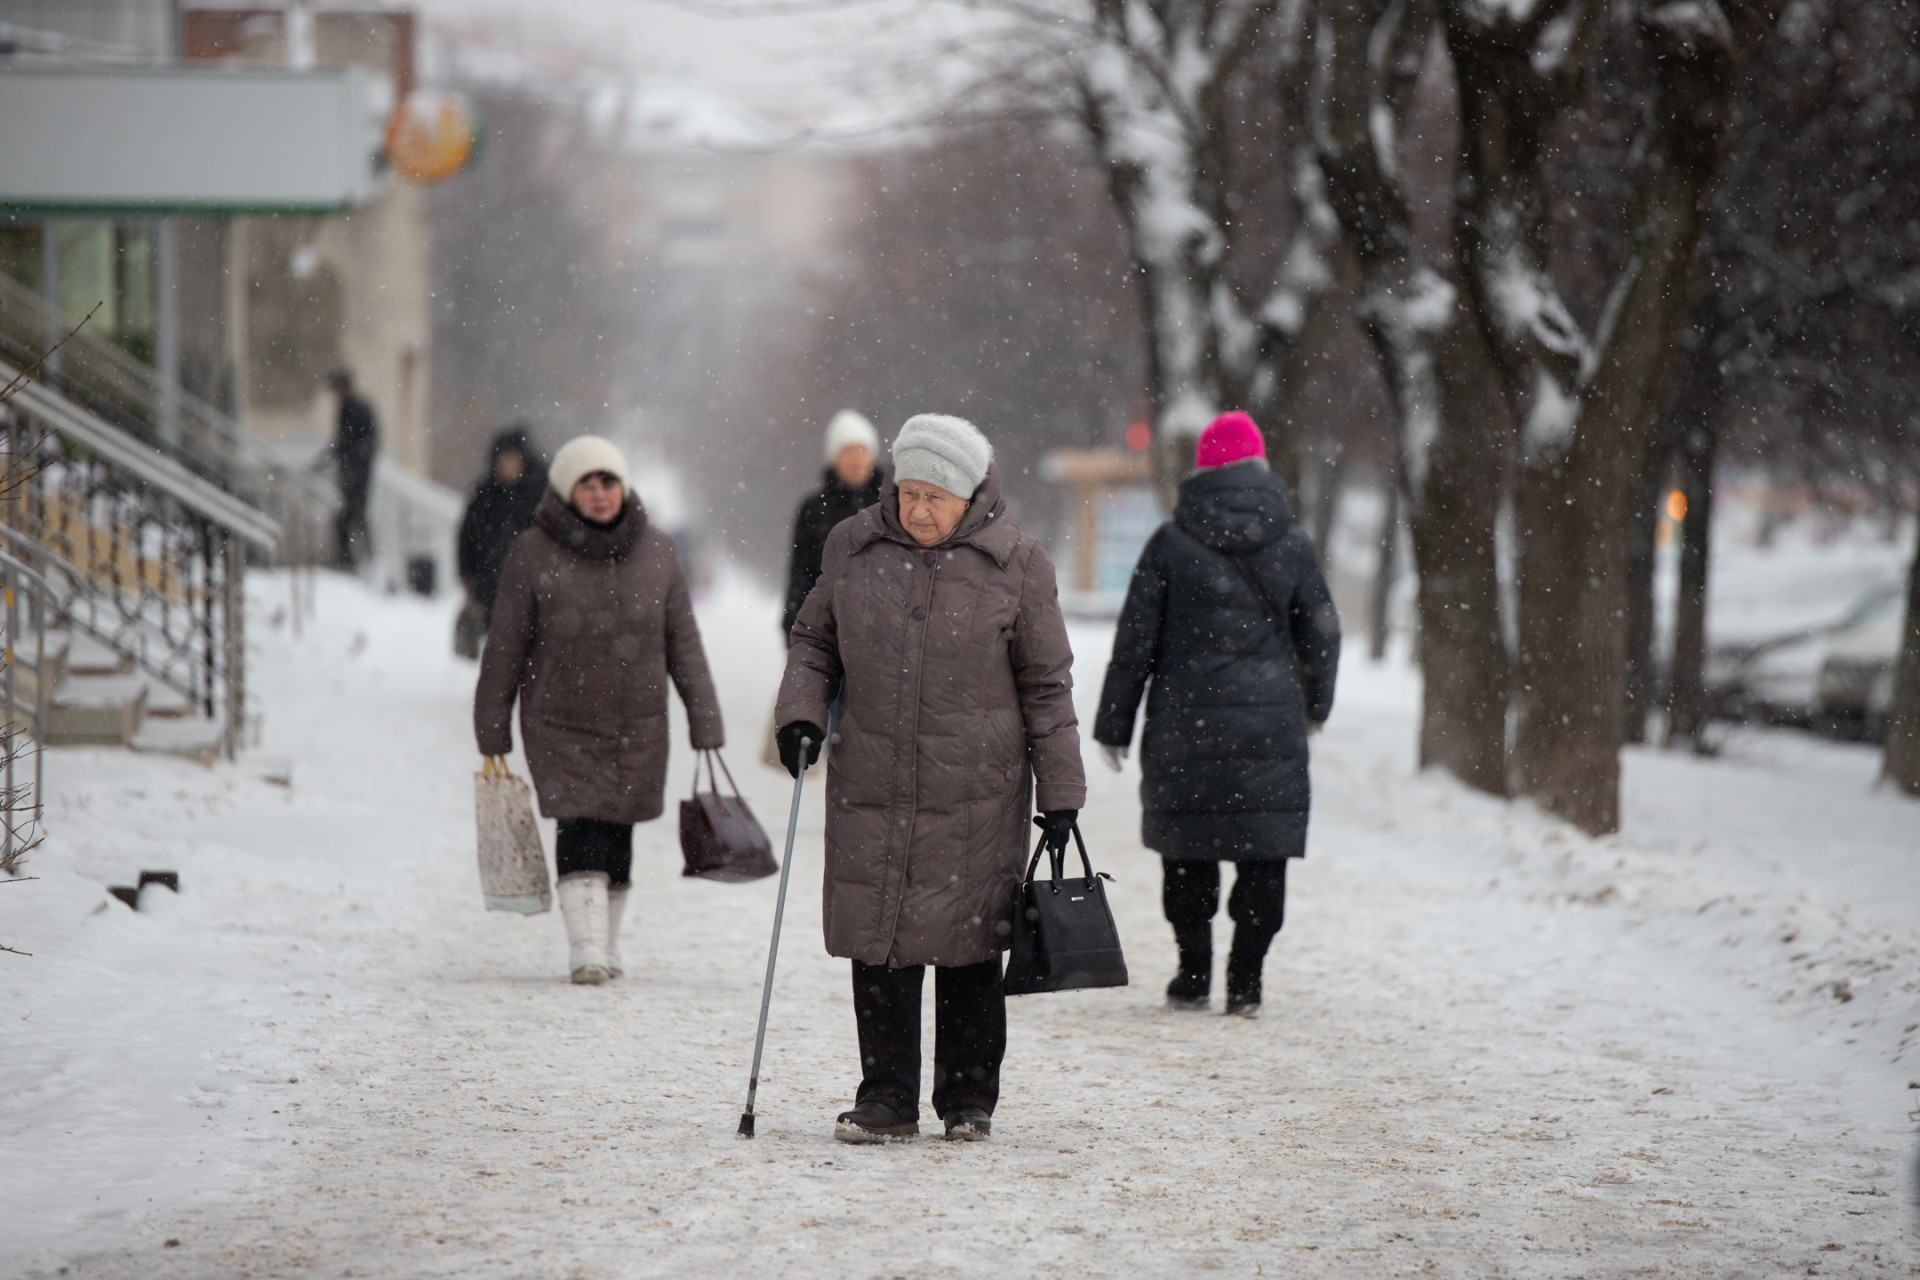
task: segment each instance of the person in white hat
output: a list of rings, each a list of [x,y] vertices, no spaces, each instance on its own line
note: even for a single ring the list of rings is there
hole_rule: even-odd
[[[787,596],[781,627],[783,637],[790,637],[795,619],[821,572],[821,557],[828,535],[839,522],[877,503],[886,475],[876,462],[881,445],[876,429],[866,416],[845,408],[834,414],[825,433],[826,468],[821,488],[802,499],[795,518],[790,554]]]
[[[555,453],[533,527],[517,537],[503,567],[474,699],[476,741],[483,756],[501,758],[512,751],[511,710],[518,701],[526,758],[542,813],[557,820],[556,856],[560,902],[570,944],[569,968],[574,983],[597,984],[622,975],[618,935],[630,883],[633,825],[661,816],[669,750],[667,690],[670,681],[685,705],[694,750],[718,750],[724,742],[721,714],[680,563],[669,537],[652,524],[630,487],[626,459],[615,445],[599,437],[581,435]]]

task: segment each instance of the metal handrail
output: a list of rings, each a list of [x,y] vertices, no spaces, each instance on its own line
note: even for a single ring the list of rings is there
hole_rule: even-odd
[[[54,588],[47,578],[21,560],[0,550],[0,567],[9,568],[31,579],[44,591],[51,592]],[[15,532],[0,524],[0,535],[19,536]]]
[[[0,418],[8,420],[9,452],[26,467],[27,482],[4,505],[3,536],[14,552],[46,573],[45,611],[54,609],[69,626],[108,645],[157,680],[192,699],[207,716],[220,715],[229,754],[241,743],[245,722],[244,572],[246,543],[269,553],[283,540],[281,524],[47,385],[22,379]],[[0,359],[0,380],[17,377],[17,367]],[[96,503],[103,526],[86,509]]]
[[[35,687],[32,723],[33,756],[32,823],[36,829],[43,818],[45,725],[47,721],[48,677],[45,643],[48,604],[53,588],[46,578],[11,555],[0,551],[0,581],[4,582],[3,622],[6,642],[4,671],[0,671],[0,687],[4,688],[8,729],[5,749],[4,784],[8,811],[0,815],[0,862],[11,863],[19,836],[14,815],[19,812],[16,768],[20,754],[13,741],[20,710],[15,672],[19,664],[19,602],[14,580],[16,575],[29,581],[37,595],[28,611],[34,635],[35,658],[31,666]]]
[[[69,334],[66,321],[46,297],[0,271],[0,358],[17,366],[30,362],[50,343],[66,335],[59,348],[35,374],[39,383],[159,456],[165,456],[260,511],[269,512],[296,528],[278,541],[276,559],[288,561],[303,553],[298,529],[324,524],[335,503],[331,481],[307,469],[279,467],[233,417],[182,386],[165,372],[84,328]]]
[[[156,452],[68,400],[65,396],[28,379],[23,381],[13,396],[19,405],[49,421],[61,434],[71,437],[204,518],[235,533],[270,554],[279,543],[283,531],[279,523],[165,455]],[[21,370],[0,358],[0,386],[15,380]]]

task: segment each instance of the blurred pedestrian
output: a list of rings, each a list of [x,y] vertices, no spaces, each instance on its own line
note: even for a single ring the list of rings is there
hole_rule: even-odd
[[[787,598],[782,623],[782,637],[790,637],[801,607],[821,573],[821,559],[829,533],[841,522],[878,502],[886,475],[876,462],[881,442],[870,420],[856,411],[843,409],[831,418],[825,437],[826,467],[822,487],[801,501],[796,517],[790,551]]]
[[[372,406],[356,392],[352,375],[343,367],[328,374],[328,386],[337,399],[336,433],[327,451],[335,467],[340,506],[335,520],[338,567],[355,571],[371,552],[367,516],[373,467],[379,445],[379,426]]]
[[[669,750],[667,688],[669,678],[685,705],[694,750],[723,746],[722,719],[682,570],[669,538],[652,524],[631,489],[626,459],[612,443],[581,435],[556,452],[532,528],[516,537],[502,570],[475,696],[475,732],[483,756],[504,756],[512,750],[511,711],[517,698],[527,762],[542,813],[557,819],[556,866],[573,982],[596,984],[622,974],[618,934],[629,891],[633,824],[660,817]]]
[[[490,621],[504,561],[515,538],[533,524],[536,509],[547,487],[547,473],[524,425],[515,425],[499,432],[490,444],[488,472],[475,486],[459,530],[457,549],[458,572],[468,598],[456,628],[456,647],[462,656],[475,657]]]
[[[1093,734],[1111,768],[1120,770],[1132,739],[1136,709],[1151,678],[1141,755],[1144,844],[1164,857],[1163,907],[1177,939],[1179,970],[1166,992],[1176,1008],[1207,1008],[1213,967],[1212,919],[1218,909],[1222,860],[1237,865],[1228,911],[1235,927],[1227,968],[1227,1013],[1251,1017],[1260,1011],[1264,958],[1283,921],[1287,859],[1304,856],[1310,798],[1307,739],[1331,714],[1340,644],[1339,622],[1311,541],[1293,522],[1281,480],[1270,473],[1260,432],[1250,417],[1238,412],[1220,415],[1199,438],[1195,472],[1181,484],[1175,513],[1149,540],[1131,576]]]
[[[824,931],[828,952],[849,960],[863,1072],[854,1107],[837,1118],[836,1138],[874,1143],[917,1133],[921,1082],[921,1004],[926,966],[935,966],[934,1108],[950,1139],[988,1138],[1007,1033],[1000,953],[1008,947],[1015,891],[1024,870],[1029,813],[1037,800],[1045,840],[1062,847],[1085,797],[1077,721],[1071,697],[1072,655],[1057,598],[1054,568],[1039,544],[1009,523],[989,442],[972,424],[952,416],[918,415],[905,424],[891,447],[894,472],[878,503],[836,526],[826,541],[821,577],[799,610],[777,707],[781,761],[795,775],[817,756],[831,704],[841,700],[836,739],[828,762]]]
[[[789,558],[788,587],[780,634],[788,642],[801,607],[821,573],[821,559],[828,535],[837,524],[878,502],[885,476],[875,460],[880,448],[878,433],[868,419],[854,410],[841,410],[832,417],[825,434],[827,464],[822,487],[802,500],[796,513]],[[770,766],[779,765],[778,750],[774,737],[777,722],[768,724],[763,760]]]

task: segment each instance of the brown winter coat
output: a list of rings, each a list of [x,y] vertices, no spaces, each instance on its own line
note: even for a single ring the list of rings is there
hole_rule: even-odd
[[[680,564],[668,536],[651,526],[639,501],[630,495],[622,518],[611,527],[594,526],[550,490],[538,506],[534,526],[517,537],[504,564],[475,697],[474,720],[479,749],[483,755],[505,755],[512,749],[511,712],[517,695],[527,760],[543,814],[629,823],[660,816],[669,749],[667,684],[670,677],[687,709],[694,749],[723,746],[722,718]]]
[[[1054,568],[1039,544],[1007,521],[996,469],[992,471],[950,539],[932,549],[919,547],[899,523],[897,487],[889,481],[878,504],[838,524],[826,543],[822,576],[799,613],[777,706],[779,724],[805,720],[824,727],[836,690],[843,696],[828,768],[824,924],[828,952],[870,964],[962,966],[982,962],[1008,946],[1012,906],[1031,836],[1031,809],[1080,809],[1086,784],[1071,690],[1072,655],[1058,601]]]

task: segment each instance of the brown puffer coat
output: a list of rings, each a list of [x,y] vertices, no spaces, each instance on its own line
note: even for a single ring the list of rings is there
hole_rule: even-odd
[[[669,537],[649,524],[644,508],[630,495],[622,520],[610,527],[593,526],[551,490],[536,509],[535,525],[516,538],[504,565],[475,695],[474,720],[480,753],[505,756],[512,748],[511,712],[517,695],[527,760],[543,814],[630,823],[660,817],[669,749],[667,684],[670,677],[687,709],[694,749],[723,746],[722,720],[682,570]]]
[[[934,548],[920,548],[899,524],[897,487],[889,481],[878,504],[839,524],[826,542],[822,575],[798,615],[776,712],[779,724],[805,720],[824,727],[836,690],[844,694],[828,769],[824,925],[828,952],[869,964],[962,966],[983,961],[1008,946],[1014,897],[1034,829],[1029,822],[1035,798],[1039,810],[1082,808],[1085,783],[1071,681],[1072,655],[1058,601],[1054,568],[1040,545],[1007,521],[996,469],[992,471],[950,539]]]

